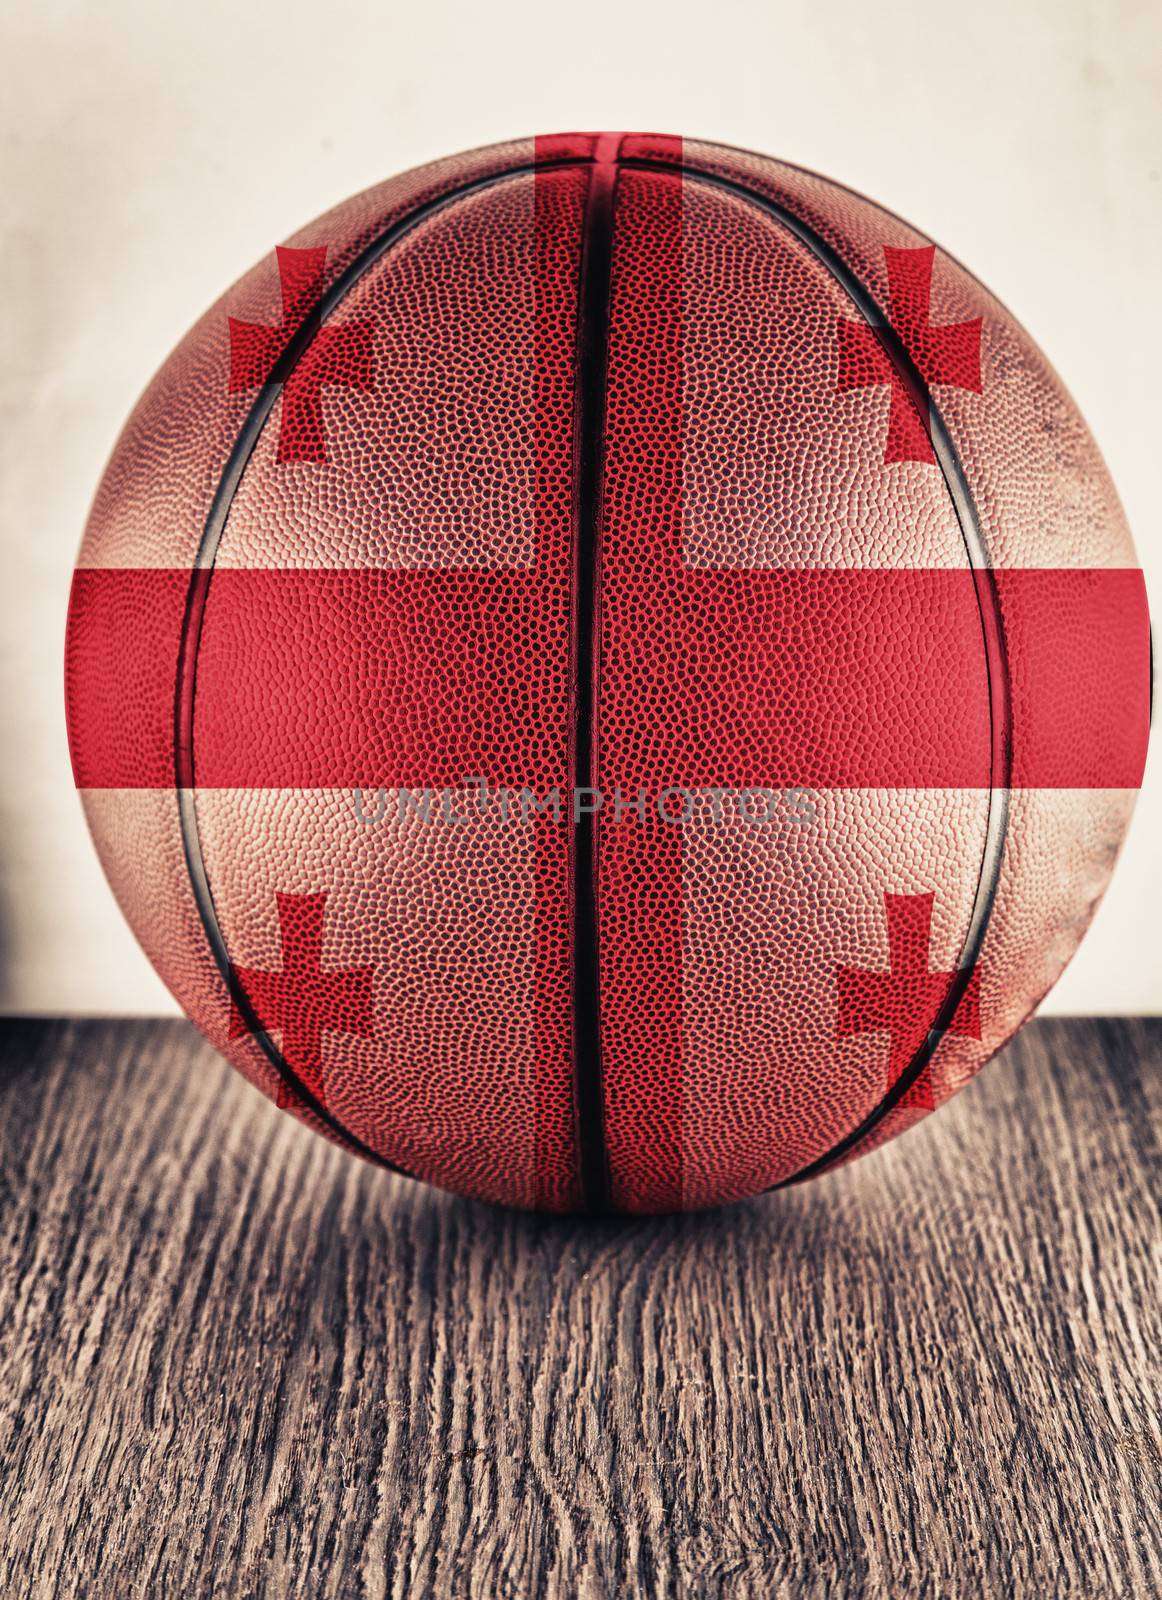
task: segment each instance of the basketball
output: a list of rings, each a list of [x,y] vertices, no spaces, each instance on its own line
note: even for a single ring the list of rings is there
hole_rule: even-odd
[[[1117,495],[1086,425],[1052,367],[1017,321],[966,269],[906,222],[838,184],[768,157],[659,134],[558,134],[438,160],[348,200],[269,253],[203,317],[164,364],[127,422],[96,495],[73,581],[66,644],[66,701],[74,776],[107,877],[141,944],[187,1015],[253,1084],[305,1123],[361,1157],[471,1197],[549,1211],[665,1212],[714,1206],[825,1172],[910,1128],[967,1084],[1029,1016],[1075,951],[1108,882],[1141,778],[1149,726],[1150,640],[1144,585]]]

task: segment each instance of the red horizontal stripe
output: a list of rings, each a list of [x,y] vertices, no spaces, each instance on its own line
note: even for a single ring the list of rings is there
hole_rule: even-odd
[[[211,576],[197,669],[193,770],[201,787],[445,786],[478,776],[519,789],[559,781],[562,765],[561,641],[546,637],[541,581],[535,570],[221,570]],[[650,707],[635,735],[600,710],[607,780],[696,786],[979,787],[990,783],[989,703],[980,620],[970,574],[962,571],[788,570],[765,572],[687,569],[681,606],[652,617],[644,597],[640,635],[603,664],[604,682],[631,673]],[[1148,733],[1149,643],[1144,583],[1139,570],[998,570],[996,577],[1011,665],[1014,787],[1137,787]],[[184,570],[86,569],[75,574],[67,640],[66,685],[74,776],[79,787],[167,787],[173,784],[174,683],[190,573]]]

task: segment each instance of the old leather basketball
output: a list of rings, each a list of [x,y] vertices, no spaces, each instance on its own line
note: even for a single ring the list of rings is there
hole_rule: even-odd
[[[572,134],[514,142],[437,162],[352,198],[264,257],[179,344],[131,415],[97,494],[74,579],[67,643],[68,716],[75,776],[109,880],[140,941],[189,1016],[254,1084],[305,1122],[360,1155],[460,1192],[525,1207],[653,1212],[707,1206],[820,1172],[903,1131],[966,1084],[1030,1014],[1074,952],[1108,880],[1142,773],[1150,706],[1145,591],[1121,509],[1094,442],[1059,378],[1017,321],[966,270],[908,224],[833,182],[765,157],[665,136]]]

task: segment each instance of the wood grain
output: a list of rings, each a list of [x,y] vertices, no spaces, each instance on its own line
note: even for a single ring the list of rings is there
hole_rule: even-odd
[[[1035,1022],[969,1090],[922,1129],[830,1178],[712,1215],[642,1222],[549,1221],[472,1205],[383,1174],[346,1157],[272,1109],[182,1023],[17,1022],[0,1035],[0,1491],[0,1591],[5,1596],[584,1596],[628,1595],[1145,1596],[1162,1588],[1159,1155],[1162,1022]]]

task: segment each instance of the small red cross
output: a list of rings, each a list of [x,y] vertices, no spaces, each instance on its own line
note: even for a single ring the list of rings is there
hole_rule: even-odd
[[[281,463],[293,461],[325,462],[326,456],[321,394],[323,384],[368,390],[372,387],[374,323],[359,320],[319,327],[283,385],[277,460]],[[230,319],[230,394],[263,386],[292,336],[321,301],[327,247],[307,249],[277,248],[284,317],[281,325],[273,327]]]
[[[837,969],[838,1022],[837,1039],[872,1030],[889,1031],[888,1089],[894,1085],[922,1047],[957,973],[928,971],[933,893],[913,895],[886,894],[890,972],[886,973],[843,967]],[[980,999],[980,967],[974,966],[947,1031],[979,1040],[981,1036]],[[928,1063],[901,1103],[931,1111],[936,1102]]]
[[[322,1083],[322,1030],[372,1037],[374,1030],[372,1006],[373,967],[323,971],[321,961],[326,893],[276,895],[283,960],[282,972],[273,973],[238,966],[231,969],[265,1031],[281,1032],[281,1053],[285,1062],[322,1105],[326,1104]],[[236,1002],[232,1002],[228,1038],[235,1039],[252,1031]],[[276,1103],[284,1108],[297,1103],[290,1088],[280,1082]]]
[[[884,246],[889,285],[890,325],[903,343],[926,385],[946,384],[981,393],[980,342],[982,318],[936,326],[929,321],[931,280],[935,246],[905,249]],[[891,397],[885,462],[934,461],[928,416],[921,413],[872,326],[866,322],[841,318],[838,325],[839,341],[838,393],[888,383]]]

